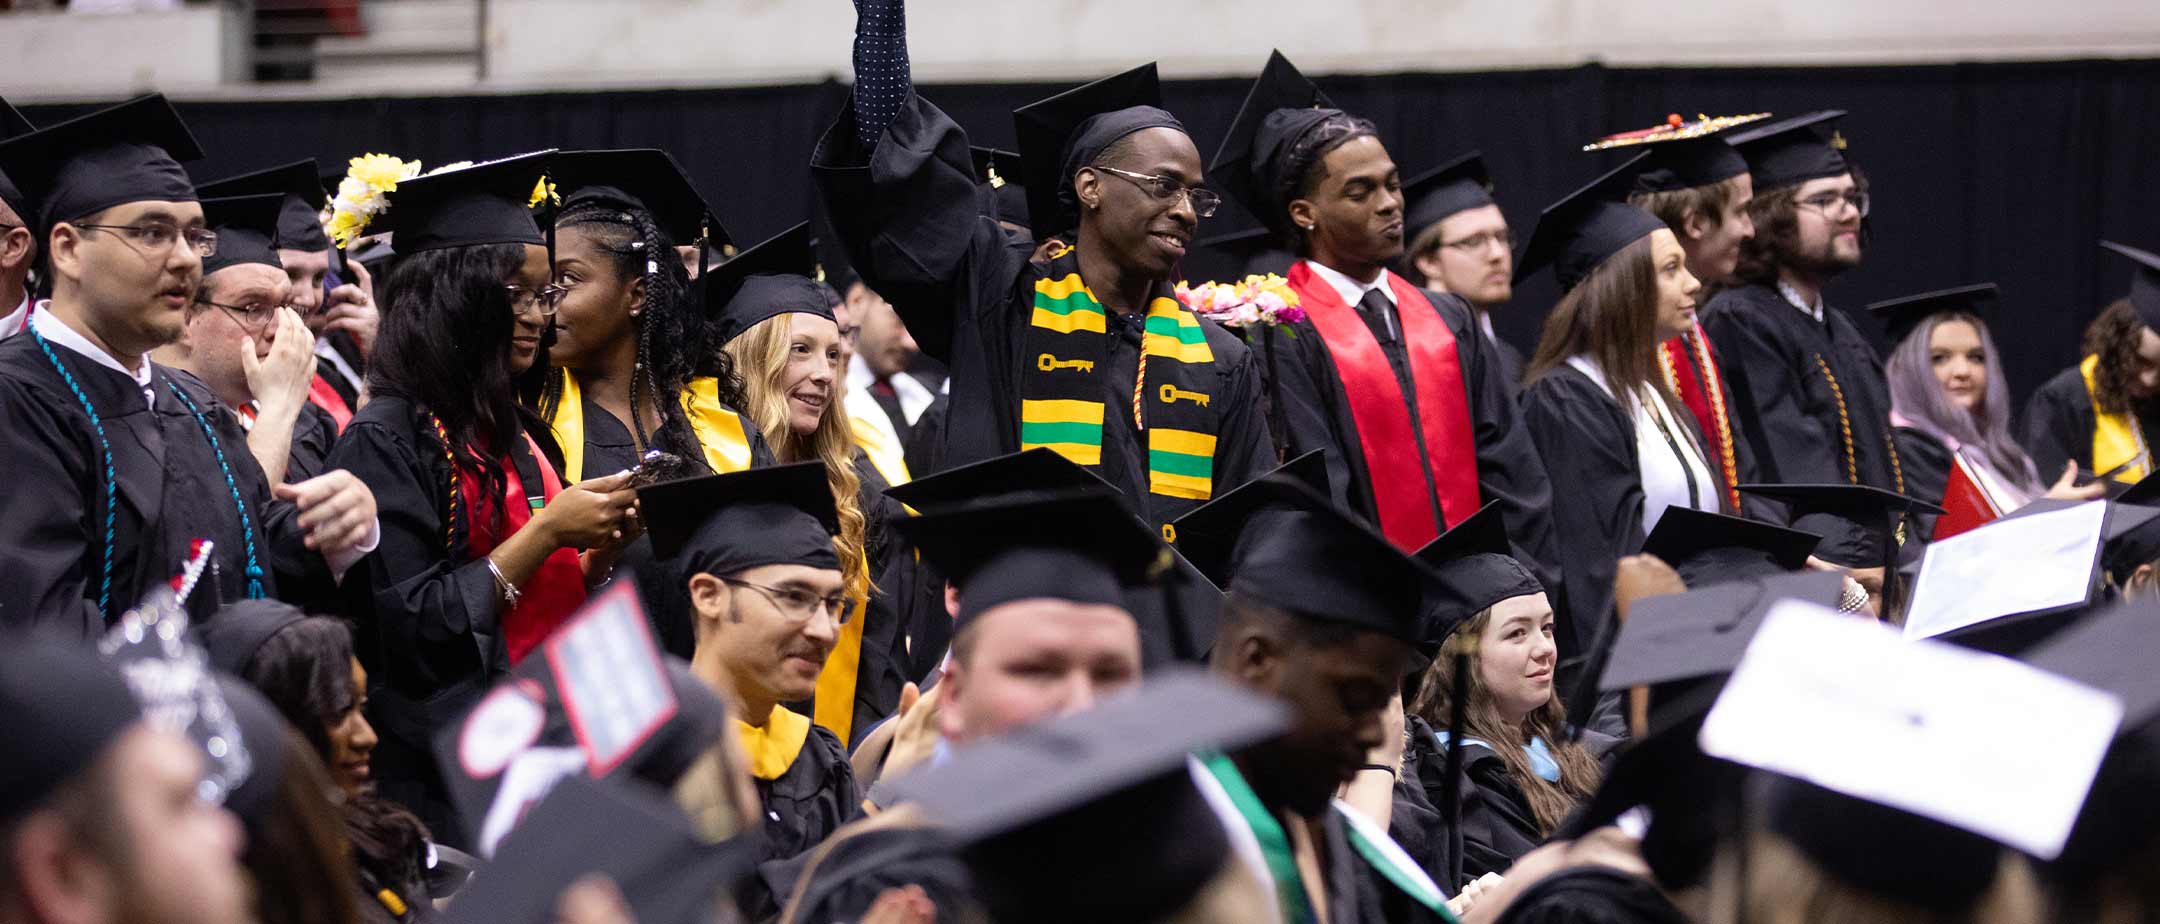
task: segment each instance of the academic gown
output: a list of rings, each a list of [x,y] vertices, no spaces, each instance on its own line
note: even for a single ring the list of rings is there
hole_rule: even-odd
[[[1893,436],[1904,472],[1907,493],[1918,500],[1938,505],[1943,502],[1955,456],[1946,443],[1922,431],[1909,427],[1894,427]],[[1931,513],[1916,513],[1917,540],[1923,543],[1932,537],[1938,517]]]
[[[1780,484],[1862,484],[1900,492],[1902,480],[1890,436],[1888,387],[1881,358],[1842,311],[1826,306],[1821,323],[1786,300],[1773,285],[1749,285],[1721,292],[1701,312],[1701,324],[1712,340],[1763,481]],[[1860,525],[1833,514],[1811,514],[1793,519],[1792,527],[1824,537],[1815,554],[1834,563],[1857,566],[1881,565],[1865,552],[1871,545]]]
[[[746,914],[750,920],[765,920],[777,913],[793,882],[788,870],[799,869],[800,863],[789,863],[817,846],[842,825],[861,815],[861,798],[845,748],[829,729],[813,725],[798,755],[785,772],[773,780],[752,779],[763,815],[759,876],[745,886]]]
[[[1457,825],[1451,830],[1445,825],[1441,807],[1444,800],[1446,751],[1428,723],[1412,716],[1409,739],[1396,789],[1395,809],[1398,816],[1408,807],[1408,816],[1391,820],[1390,831],[1435,880],[1451,892],[1489,872],[1504,874],[1509,866],[1545,841],[1538,831],[1534,811],[1497,753],[1483,744],[1465,743],[1461,757],[1463,769]],[[1619,738],[1585,729],[1579,742],[1601,760],[1618,746]],[[1462,853],[1462,882],[1449,883],[1447,849],[1457,843]]]
[[[1487,339],[1476,325],[1469,306],[1456,295],[1424,293],[1455,338],[1461,381],[1447,386],[1462,389],[1473,434],[1476,459],[1431,458],[1432,466],[1475,464],[1480,500],[1497,503],[1518,557],[1548,586],[1558,586],[1561,561],[1551,518],[1552,487]],[[1324,448],[1331,493],[1338,502],[1372,522],[1379,522],[1373,485],[1346,389],[1324,338],[1308,318],[1280,331],[1255,330],[1248,334],[1271,401],[1280,401],[1281,409],[1269,424],[1282,423],[1286,458]],[[1413,428],[1418,417],[1417,392],[1411,380],[1410,353],[1400,336],[1390,334],[1387,321],[1353,306],[1388,359],[1399,396],[1407,403]],[[1398,304],[1396,311],[1421,310],[1426,306]],[[1420,447],[1404,446],[1400,450],[1413,453]],[[1315,285],[1328,285],[1315,274]]]
[[[973,920],[967,915],[981,912],[971,875],[947,836],[935,827],[890,827],[856,831],[832,840],[827,853],[812,866],[810,853],[789,864],[769,864],[759,872],[774,895],[787,896],[800,885],[803,893],[794,919],[801,922],[858,921],[885,889],[914,885],[922,888],[937,907],[938,922]]]
[[[2023,446],[2031,457],[2043,482],[2050,483],[2059,477],[2065,465],[2074,460],[2082,469],[2099,473],[2094,457],[2094,443],[2097,414],[2090,390],[2086,387],[2080,366],[2074,365],[2045,382],[2028,399],[2022,423]],[[2148,434],[2160,433],[2160,402],[2146,402],[2133,414],[2139,429]]]
[[[915,614],[927,601],[919,594],[924,574],[911,547],[901,540],[891,524],[908,515],[902,505],[884,495],[889,485],[864,453],[858,450],[854,464],[861,481],[859,496],[866,520],[866,553],[876,587],[866,608],[848,746],[852,748],[878,723],[896,711],[902,686],[911,680],[909,628],[926,621]],[[943,612],[942,582],[936,595],[937,616],[946,616],[944,639],[950,639],[950,617]]]
[[[323,474],[330,470],[326,460],[338,436],[337,425],[329,412],[311,402],[304,404],[295,422],[284,482],[294,484]]]
[[[24,630],[34,626],[92,639],[152,589],[180,574],[198,537],[215,542],[211,565],[186,603],[192,621],[205,625],[220,605],[247,597],[247,542],[234,492],[245,509],[266,596],[277,596],[281,580],[297,588],[331,580],[321,556],[305,549],[296,506],[276,499],[248,447],[237,417],[197,380],[181,371],[152,363],[152,402],[146,403],[136,380],[48,339],[44,341],[96,410],[106,438],[118,495],[110,530],[105,523],[104,459],[91,421],[61,373],[48,360],[37,337],[25,334],[0,342],[0,457],[8,460],[7,477],[17,487],[0,511],[0,625]],[[97,610],[102,571],[99,549],[109,546],[113,564],[106,612]],[[216,448],[174,388],[186,392],[216,438]],[[230,470],[229,484],[217,450]]]

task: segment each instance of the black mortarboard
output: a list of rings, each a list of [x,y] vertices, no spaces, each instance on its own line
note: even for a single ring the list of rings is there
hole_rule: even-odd
[[[1233,570],[1233,562],[1239,534],[1257,510],[1274,502],[1272,492],[1260,486],[1260,482],[1269,476],[1284,476],[1301,482],[1324,494],[1330,492],[1324,450],[1314,449],[1293,458],[1261,477],[1222,493],[1168,524],[1165,535],[1196,569],[1219,588],[1225,588]]]
[[[1442,220],[1461,211],[1494,204],[1491,194],[1492,183],[1480,151],[1473,150],[1445,164],[1405,181],[1403,185],[1406,235],[1414,238]]]
[[[1304,134],[1326,119],[1344,114],[1278,50],[1272,52],[1257,80],[1251,86],[1207,172],[1246,208],[1273,230],[1281,233],[1290,227],[1286,206],[1280,195],[1290,151]]]
[[[925,513],[960,505],[1042,493],[1088,492],[1102,497],[1123,499],[1122,493],[1091,471],[1060,456],[1054,450],[1039,447],[945,470],[888,489],[887,496]]]
[[[2160,561],[2160,517],[2138,518],[2125,516],[2123,505],[2151,509],[2160,509],[2160,473],[2145,477],[2121,492],[2113,501],[2116,507],[2110,514],[2106,548],[2103,553],[2103,567],[2119,587],[2140,565]]]
[[[1835,608],[1843,592],[1844,576],[1829,572],[1795,572],[1707,585],[1683,593],[1649,597],[1636,601],[1622,626],[1599,682],[1599,690],[1610,692],[1638,686],[1660,685],[1726,674],[1737,666],[1768,610],[1782,600],[1798,600]]]
[[[1024,228],[1031,227],[1027,187],[1022,181],[1025,169],[1021,156],[1005,150],[975,146],[970,148],[979,190],[982,191],[986,213],[998,220],[1012,223]]]
[[[1185,906],[1232,860],[1225,830],[1187,769],[1192,751],[1231,751],[1280,734],[1289,726],[1286,706],[1187,669],[1153,676],[1139,690],[1088,710],[1022,728],[957,751],[949,761],[894,781],[892,791],[960,843],[986,907],[998,920],[1069,922],[1165,920]]]
[[[1233,549],[1227,585],[1196,558],[1193,563],[1220,586],[1287,609],[1307,618],[1383,634],[1417,646],[1425,642],[1423,602],[1439,590],[1437,574],[1426,564],[1401,552],[1363,520],[1335,506],[1325,494],[1288,475],[1270,475],[1251,484],[1251,501],[1206,512],[1213,504],[1191,512],[1175,523],[1180,549],[1207,548],[1201,555],[1218,563],[1225,548]]]
[[[2148,600],[2119,605],[2088,618],[2032,651],[2024,660],[2041,668],[2117,695],[2124,706],[2121,732],[2104,759],[2089,796],[2055,865],[2058,871],[2075,876],[2119,866],[2160,834],[2160,749],[2160,675],[2152,669],[2150,653],[2160,647],[2160,614]]]
[[[80,644],[66,644],[52,639],[18,636],[0,641],[0,714],[7,715],[9,746],[0,750],[0,828],[40,805],[57,789],[95,763],[110,743],[142,719],[140,707],[117,670]]]
[[[198,194],[205,198],[276,194],[284,197],[276,225],[276,247],[317,252],[328,251],[333,247],[322,225],[321,212],[328,200],[316,161],[307,159],[198,185]]]
[[[730,341],[765,320],[785,313],[806,313],[833,320],[832,304],[817,284],[817,261],[806,221],[752,247],[705,273],[699,280],[708,310],[717,309],[717,321],[722,342]]]
[[[233,784],[225,793],[224,804],[242,822],[250,837],[259,837],[275,815],[280,788],[287,764],[292,758],[290,737],[295,731],[280,712],[259,692],[244,681],[228,674],[219,674],[214,678],[223,700],[231,714],[249,758],[249,767],[245,776]]]
[[[1727,141],[1745,157],[1757,194],[1802,183],[1809,180],[1845,174],[1849,169],[1843,154],[1844,140],[1830,124],[1846,114],[1843,110],[1822,110],[1746,129],[1727,136]]]
[[[1648,211],[1626,204],[1627,185],[1642,156],[1638,156],[1546,208],[1539,218],[1517,262],[1514,279],[1519,283],[1550,264],[1562,291],[1570,290],[1612,255],[1667,226]]]
[[[1691,920],[1675,907],[1665,891],[1648,879],[1616,868],[1592,864],[1564,869],[1538,879],[1510,901],[1497,921],[1501,924],[1687,924]]]
[[[1768,826],[1835,878],[1862,891],[1950,914],[1969,908],[1994,881],[2003,847],[1983,836],[1910,812],[1844,794],[1791,777],[1773,776],[1767,796]]]
[[[1186,131],[1180,122],[1161,108],[1156,65],[1152,62],[1024,106],[1013,112],[1019,151],[1025,169],[1021,179],[1027,194],[1032,229],[1038,239],[1065,233],[1077,225],[1080,213],[1072,181],[1079,169],[1093,164],[1107,147],[1132,133],[1157,126]]]
[[[2135,262],[2128,299],[2140,320],[2148,329],[2160,330],[2160,256],[2149,251],[2109,241],[2100,241],[2102,247]]]
[[[26,223],[33,222],[32,202],[8,177],[4,172],[0,172],[0,200],[18,214],[20,220]],[[37,128],[4,99],[0,99],[0,142],[35,130]]]
[[[710,919],[717,900],[753,870],[760,854],[755,831],[718,844],[705,843],[679,809],[662,794],[629,783],[597,781],[575,773],[561,780],[502,842],[492,861],[474,875],[446,916],[452,921],[484,921],[490,924],[553,924],[561,892],[591,873],[606,875],[620,890],[637,920],[657,924],[683,924]]]
[[[196,201],[197,193],[180,163],[200,158],[203,151],[164,95],[154,94],[0,141],[0,168],[35,205],[36,216],[23,215],[43,236],[55,223],[80,219],[116,205],[144,201]]]
[[[660,229],[676,244],[691,245],[704,238],[715,250],[733,242],[679,163],[668,152],[657,149],[608,149],[557,152],[548,162],[546,175],[566,208],[580,198],[604,199],[642,208],[652,214]]]
[[[1973,315],[1985,323],[1990,320],[2000,299],[1999,289],[1993,282],[1940,290],[1873,303],[1866,307],[1883,324],[1890,344],[1897,345],[1929,318],[1937,314],[1958,313]]]
[[[1887,567],[1894,570],[1898,563],[1892,560],[1897,551],[1896,532],[1901,519],[1909,514],[1944,513],[1941,507],[1915,498],[1867,485],[1835,484],[1802,485],[1746,484],[1737,486],[1739,491],[1786,503],[1794,519],[1817,513],[1835,515],[1858,525],[1865,534],[1857,539],[1863,544],[1860,548],[1831,549],[1818,547],[1817,555],[1837,564],[1853,567]]]
[[[245,675],[258,650],[273,636],[307,617],[302,610],[285,602],[267,598],[236,601],[219,609],[214,616],[196,629],[214,669],[236,675]]]
[[[1682,121],[1676,113],[1664,125],[1610,135],[1584,147],[1585,151],[1640,147],[1649,155],[1638,163],[1630,194],[1684,190],[1718,183],[1749,172],[1748,162],[1719,133],[1770,117],[1769,112],[1748,115],[1698,118],[1694,121]]]
[[[426,250],[504,243],[543,244],[547,241],[530,208],[534,192],[554,152],[550,149],[428,174],[398,182],[395,190],[387,193],[385,210],[369,229],[370,233],[392,232],[395,251],[402,256]]]
[[[1252,275],[1284,275],[1298,258],[1283,247],[1281,240],[1274,230],[1262,227],[1195,240],[1180,263],[1180,272],[1189,282],[1237,281]]]
[[[1142,585],[1169,565],[1170,557],[1160,538],[1121,504],[1084,490],[1007,497],[999,501],[950,507],[895,522],[897,531],[960,590],[955,632],[989,609],[1017,600],[1047,598],[1124,607],[1124,588]]]
[[[260,264],[280,269],[284,268],[277,254],[278,227],[285,197],[275,194],[206,198],[201,202],[207,227],[217,233],[217,247],[212,255],[202,260],[204,278],[226,267],[244,264]]]
[[[666,482],[638,489],[639,506],[658,559],[680,559],[681,574],[729,576],[749,568],[775,564],[794,564],[838,570],[839,563],[830,539],[840,531],[835,504],[822,462],[803,462]]]
[[[1794,571],[1803,567],[1821,538],[1814,534],[1708,511],[1674,506],[1668,507],[1645,541],[1642,552],[1658,557],[1676,570],[1688,586],[1698,586]]]
[[[1514,556],[1497,502],[1491,502],[1417,551],[1416,558],[1434,569],[1439,579],[1424,603],[1424,648],[1433,652],[1460,624],[1498,603],[1511,598],[1546,592],[1542,584]]]

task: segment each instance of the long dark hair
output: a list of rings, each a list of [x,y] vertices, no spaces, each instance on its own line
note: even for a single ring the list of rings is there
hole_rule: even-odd
[[[712,325],[697,315],[689,274],[675,254],[675,242],[658,224],[647,207],[610,188],[598,187],[573,193],[555,220],[557,229],[579,225],[593,235],[597,248],[612,255],[617,278],[642,280],[645,287],[645,312],[634,320],[637,362],[642,374],[632,376],[630,398],[632,431],[638,444],[690,459],[702,456],[679,399],[692,378],[713,377],[718,381],[719,401],[730,408],[741,408],[743,387],[731,356],[723,350]],[[551,420],[561,396],[561,379],[548,370],[537,406],[542,417]],[[663,421],[658,432],[647,436],[640,411],[641,394],[655,406]]]
[[[359,699],[359,691],[353,689],[351,666],[354,650],[351,630],[339,619],[326,616],[310,616],[294,622],[265,639],[242,671],[243,679],[260,692],[300,731],[318,756],[327,760],[331,750],[327,731],[339,723]]]
[[[1657,363],[1656,308],[1659,292],[1651,238],[1647,235],[1610,256],[1560,299],[1549,315],[1525,380],[1533,381],[1575,355],[1587,355],[1601,369],[1607,389],[1632,414],[1637,396],[1645,385],[1662,398],[1673,399]]]
[[[283,745],[287,752],[270,819],[251,833],[241,859],[255,885],[256,908],[262,924],[356,924],[360,920],[354,900],[358,894],[350,852],[334,801],[335,787],[321,761],[294,736]]]
[[[421,251],[398,259],[389,274],[378,343],[368,371],[369,388],[377,394],[400,397],[440,420],[449,441],[448,449],[459,468],[482,481],[485,497],[501,497],[505,479],[498,465],[473,453],[476,444],[492,453],[508,451],[521,434],[508,349],[514,328],[513,308],[505,288],[525,261],[524,244],[502,243]]]

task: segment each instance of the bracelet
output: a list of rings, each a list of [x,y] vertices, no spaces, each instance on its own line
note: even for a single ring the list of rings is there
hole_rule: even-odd
[[[513,609],[518,605],[521,595],[520,591],[509,581],[496,563],[489,557],[484,556],[483,560],[492,576],[506,606]]]
[[[1844,579],[1837,611],[1841,613],[1853,613],[1861,611],[1866,605],[1869,599],[1869,594],[1858,582],[1848,576]]]
[[[1359,772],[1376,771],[1387,772],[1391,778],[1396,778],[1398,774],[1396,768],[1385,765],[1374,763],[1368,763],[1361,766]]]

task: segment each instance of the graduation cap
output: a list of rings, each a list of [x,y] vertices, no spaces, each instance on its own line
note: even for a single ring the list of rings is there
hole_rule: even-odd
[[[1514,557],[1497,502],[1491,502],[1418,550],[1415,557],[1431,567],[1438,575],[1437,584],[1424,602],[1424,648],[1433,653],[1464,622],[1504,600],[1546,592],[1541,582]]]
[[[215,253],[201,261],[204,278],[231,265],[260,264],[279,269],[283,268],[277,252],[280,215],[285,202],[285,196],[274,194],[202,199],[206,227],[218,233]]]
[[[2160,735],[2160,673],[2152,670],[2149,654],[2160,645],[2160,614],[2148,600],[2117,606],[2088,618],[2023,658],[2032,665],[2112,693],[2122,700],[2124,711],[2121,731],[2104,758],[2090,795],[2052,872],[2077,879],[2121,865],[2160,835]]]
[[[2124,585],[2140,565],[2160,561],[2160,517],[2144,517],[2128,513],[2126,508],[2160,509],[2160,475],[2149,475],[2119,492],[2111,501],[2118,506],[2111,510],[2102,560],[2103,569],[2116,586]]]
[[[807,221],[747,249],[700,276],[699,282],[708,310],[715,310],[722,342],[731,341],[764,320],[786,313],[806,313],[829,319],[835,318],[830,302],[816,282],[818,267]]]
[[[1480,151],[1473,150],[1433,169],[1405,181],[1402,188],[1405,205],[1405,228],[1409,237],[1414,238],[1444,219],[1461,211],[1494,204],[1491,194],[1492,183]]]
[[[224,606],[197,631],[212,666],[217,670],[236,675],[244,675],[262,645],[284,629],[306,618],[307,614],[294,605],[266,598],[243,600]]]
[[[1067,459],[1050,449],[1039,447],[953,468],[890,487],[886,495],[918,510],[927,512],[967,504],[1036,494],[1083,492],[1123,502],[1123,493],[1090,470]]]
[[[839,562],[830,540],[839,532],[838,515],[822,462],[802,462],[672,481],[638,488],[639,504],[657,559],[680,559],[681,574],[733,575],[750,568],[774,564],[793,564],[838,570]]]
[[[1156,65],[1152,62],[1021,107],[1012,112],[1024,169],[1020,178],[1027,195],[1031,226],[1038,239],[1065,233],[1077,225],[1080,213],[1072,181],[1078,170],[1095,162],[1106,148],[1128,135],[1150,128],[1166,127],[1185,132],[1183,125],[1161,107]]]
[[[971,146],[970,150],[979,191],[983,194],[985,212],[1000,221],[1009,222],[1024,228],[1031,227],[1027,188],[1020,179],[1025,175],[1025,164],[1019,154],[989,147]]]
[[[0,98],[0,141],[35,131],[36,127],[3,98]],[[20,221],[31,222],[31,201],[7,176],[4,172],[0,172],[0,203],[4,203],[19,216]]]
[[[1284,248],[1276,231],[1262,227],[1196,240],[1180,263],[1180,271],[1189,282],[1241,280],[1250,275],[1285,274],[1298,258]]]
[[[1344,114],[1279,51],[1275,50],[1250,88],[1207,172],[1247,209],[1278,233],[1289,230],[1289,220],[1279,193],[1287,166],[1285,159],[1301,137],[1327,119]]]
[[[1164,534],[1175,546],[1179,553],[1217,587],[1226,587],[1233,570],[1233,555],[1241,532],[1250,518],[1260,509],[1275,502],[1271,490],[1260,487],[1260,481],[1279,475],[1296,480],[1326,495],[1330,486],[1325,464],[1325,450],[1315,448],[1289,460],[1262,476],[1215,497],[1168,524]]]
[[[529,206],[535,189],[556,151],[551,149],[435,172],[398,182],[395,190],[386,193],[387,205],[370,229],[371,233],[389,232],[400,256],[430,250],[501,243],[544,244],[548,241]]]
[[[1174,523],[1180,549],[1205,549],[1192,562],[1220,587],[1286,608],[1306,618],[1383,634],[1416,646],[1425,642],[1424,601],[1439,590],[1437,575],[1428,565],[1401,552],[1363,520],[1335,506],[1327,496],[1294,477],[1269,474],[1239,492],[1251,499],[1211,510],[1213,503],[1193,511]],[[1225,575],[1221,563],[1231,562]]]
[[[198,194],[179,162],[198,160],[203,151],[164,95],[153,94],[0,141],[0,173],[5,173],[35,207],[36,215],[22,215],[43,236],[56,223],[81,219],[116,205],[144,201],[196,201]]]
[[[1080,603],[1124,607],[1124,589],[1145,584],[1169,566],[1170,554],[1158,536],[1121,505],[1086,490],[1017,495],[991,502],[950,507],[894,522],[900,534],[961,590],[955,633],[979,615],[1004,603],[1033,598],[1055,598]]]
[[[1844,576],[1820,571],[1773,574],[1705,586],[1682,593],[1643,598],[1635,603],[1622,626],[1597,688],[1605,692],[1720,676],[1735,669],[1764,616],[1782,600],[1799,600],[1834,609],[1843,593]]]
[[[985,905],[996,919],[1060,922],[1165,920],[1187,904],[1233,860],[1222,824],[1196,785],[1188,765],[1189,753],[1232,751],[1282,733],[1289,725],[1286,706],[1189,669],[1155,674],[1138,690],[1081,712],[1025,727],[960,749],[947,761],[892,782],[892,790],[960,844]]]
[[[1906,515],[1926,513],[1943,514],[1943,508],[1925,501],[1868,485],[1836,484],[1745,484],[1737,486],[1738,491],[1786,503],[1794,520],[1818,513],[1838,516],[1860,527],[1859,548],[1818,548],[1817,555],[1835,563],[1855,567],[1885,567],[1893,573],[1896,567],[1897,535]]]
[[[1514,280],[1518,284],[1550,264],[1562,291],[1570,290],[1612,255],[1667,226],[1648,211],[1625,203],[1629,181],[1644,155],[1640,155],[1543,210],[1516,265]]]
[[[8,716],[10,745],[0,752],[0,825],[7,825],[43,804],[52,793],[90,768],[114,740],[142,719],[140,706],[116,669],[79,644],[35,635],[17,635],[0,640],[0,713]]]
[[[2011,652],[2026,648],[2067,625],[2070,615],[2093,604],[2097,573],[2113,537],[2138,533],[2160,516],[2160,510],[2136,505],[2044,499],[1968,532],[1930,544],[1922,562],[1904,624],[1908,637],[1937,638],[1984,650]]]
[[[296,732],[283,715],[261,693],[239,678],[228,674],[215,674],[213,680],[232,715],[241,740],[250,758],[249,768],[245,775],[226,791],[223,804],[240,819],[251,838],[259,837],[275,815],[279,800],[278,796],[287,765],[292,758],[291,736]]]
[[[1677,506],[1668,507],[1646,539],[1642,551],[1669,563],[1690,587],[1800,570],[1821,539],[1814,534],[1728,515]]]
[[[1814,179],[1837,176],[1847,173],[1849,168],[1842,152],[1845,147],[1844,139],[1836,131],[1833,123],[1847,114],[1842,110],[1822,110],[1742,130],[1727,137],[1728,142],[1745,157],[1757,193],[1795,185]]]
[[[1642,148],[1648,156],[1638,162],[1631,193],[1636,194],[1683,190],[1711,185],[1748,173],[1748,163],[1719,133],[1771,117],[1768,112],[1743,115],[1714,117],[1700,116],[1694,121],[1685,121],[1677,114],[1670,115],[1666,123],[1648,128],[1609,135],[1584,147],[1585,151]]]
[[[548,163],[547,174],[565,208],[586,198],[640,208],[652,214],[658,227],[675,243],[688,245],[702,241],[717,249],[733,243],[728,234],[679,163],[667,151],[656,149],[602,149],[558,152]]]
[[[319,252],[331,250],[332,244],[324,230],[320,215],[329,198],[321,180],[321,174],[315,159],[305,159],[236,176],[199,184],[197,190],[203,198],[277,194],[283,198],[276,226],[276,247]]]
[[[759,857],[759,836],[752,832],[718,844],[705,843],[679,808],[661,794],[624,783],[595,780],[576,775],[562,779],[501,844],[492,862],[478,872],[446,914],[448,920],[495,924],[553,924],[562,891],[586,875],[604,874],[619,888],[638,921],[671,924],[709,920],[717,901],[751,873]]]
[[[1993,283],[1984,283],[1935,291],[1873,303],[1866,307],[1884,326],[1890,343],[1896,345],[1901,343],[1926,320],[1938,314],[1958,313],[1975,316],[1984,324],[1989,322],[2000,299],[1999,288]]]
[[[2160,255],[2138,248],[2104,240],[2099,243],[2103,248],[2130,259],[2136,264],[2131,281],[2129,299],[2139,319],[2147,328],[2160,330]]]

